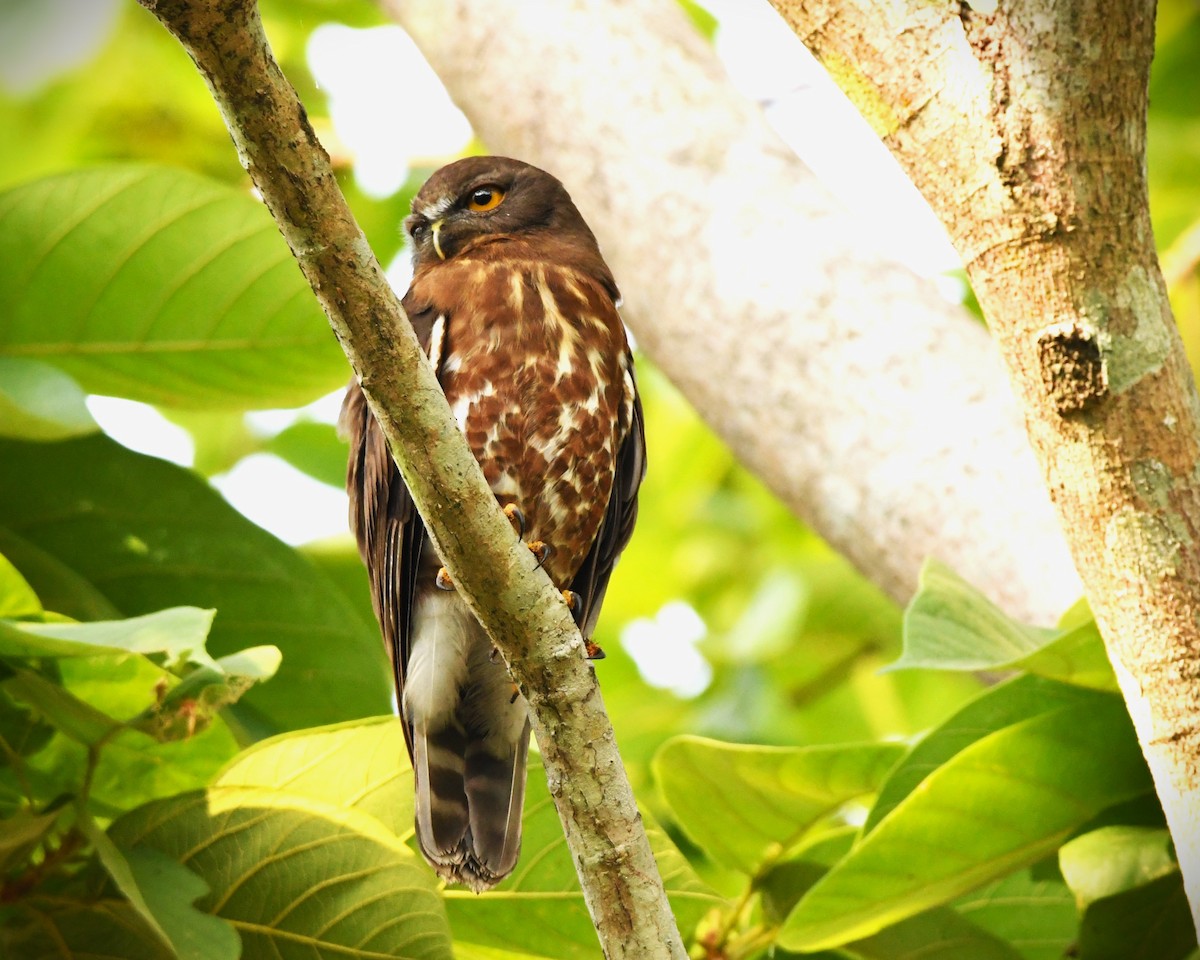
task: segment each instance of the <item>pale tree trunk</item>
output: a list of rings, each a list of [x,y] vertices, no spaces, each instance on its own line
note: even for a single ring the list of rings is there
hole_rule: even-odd
[[[1027,430],[1109,651],[1168,820],[1195,920],[1200,920],[1200,505],[1200,410],[1193,378],[1172,318],[1152,236],[1145,176],[1145,117],[1155,15],[1154,0],[1003,0],[977,4],[868,0],[774,0],[776,6],[874,125],[944,222],[968,270],[1025,412]]]
[[[710,47],[697,35],[674,0],[378,0],[415,40],[490,150],[533,161],[563,179],[596,233],[625,296],[624,314],[641,346],[731,447],[736,456],[835,547],[899,602],[911,597],[923,559],[937,555],[1016,615],[1040,622],[1053,621],[1082,591],[1033,460],[993,345],[986,333],[910,271],[871,253],[858,225],[834,204],[812,175],[766,124],[758,107],[735,92]]]
[[[314,290],[350,360],[414,500],[455,583],[495,643],[528,702],[549,785],[605,956],[613,960],[687,960],[579,633],[562,598],[504,517],[457,425],[439,385],[398,302],[338,188],[327,154],[317,141],[297,96],[271,56],[254,0],[139,0],[179,39],[207,81],[245,166]]]

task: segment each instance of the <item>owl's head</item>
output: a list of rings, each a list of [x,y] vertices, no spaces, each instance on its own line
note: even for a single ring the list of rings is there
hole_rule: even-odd
[[[415,268],[451,258],[494,242],[546,239],[559,247],[575,246],[600,258],[596,241],[561,182],[551,174],[526,163],[506,157],[484,156],[461,159],[436,170],[413,199],[412,214],[404,220],[404,228],[413,242]]]

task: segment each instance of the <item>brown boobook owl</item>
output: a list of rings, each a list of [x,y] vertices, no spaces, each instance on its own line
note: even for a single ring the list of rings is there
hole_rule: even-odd
[[[455,416],[498,499],[569,604],[589,643],[614,564],[631,536],[645,464],[642,417],[628,344],[616,306],[619,291],[591,233],[560,181],[538,168],[503,157],[471,157],[445,166],[431,177],[416,196],[405,226],[414,247],[414,277],[402,303],[439,379]],[[416,834],[421,850],[440,876],[482,891],[511,872],[518,857],[530,725],[526,701],[518,695],[489,639],[449,580],[357,384],[352,382],[343,404],[342,425],[350,440],[348,479],[351,524],[369,573],[373,602],[393,666],[399,705],[414,771]]]

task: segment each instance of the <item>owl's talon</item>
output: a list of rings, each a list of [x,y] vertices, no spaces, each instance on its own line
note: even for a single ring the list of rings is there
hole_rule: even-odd
[[[509,503],[504,506],[503,510],[519,539],[523,537],[525,530],[525,518],[523,513],[515,503]]]
[[[600,646],[590,639],[585,641],[585,651],[588,660],[600,660],[606,658],[606,653]]]
[[[562,590],[561,592],[563,599],[569,608],[577,626],[579,625],[582,609],[582,602],[579,594],[570,590]]]
[[[446,567],[443,566],[439,568],[435,577],[435,586],[439,589],[445,591],[451,591],[455,589],[454,584],[450,576]]]
[[[533,554],[540,568],[554,552],[553,546],[541,540],[538,540],[525,543]]]

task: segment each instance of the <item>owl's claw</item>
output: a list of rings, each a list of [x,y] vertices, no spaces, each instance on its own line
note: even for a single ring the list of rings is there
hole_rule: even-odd
[[[540,568],[553,553],[554,549],[552,545],[540,540],[530,541],[525,544],[533,554]]]
[[[519,539],[523,537],[525,530],[525,518],[523,513],[515,503],[509,503],[504,506],[503,510]]]
[[[582,610],[582,602],[579,594],[568,589],[561,591],[563,599],[569,608],[577,626],[578,626]]]
[[[455,587],[446,567],[443,566],[439,568],[435,577],[435,586],[439,589],[445,591],[453,591]]]
[[[569,608],[577,626],[581,626],[582,608],[582,599],[578,593],[568,589],[561,591],[562,596]],[[593,660],[605,659],[606,655],[603,649],[590,639],[585,639],[586,658]]]

